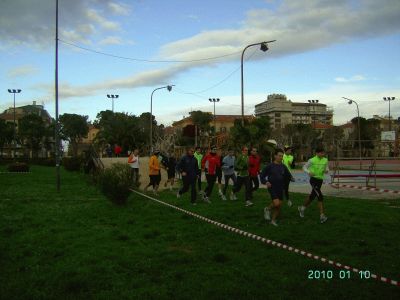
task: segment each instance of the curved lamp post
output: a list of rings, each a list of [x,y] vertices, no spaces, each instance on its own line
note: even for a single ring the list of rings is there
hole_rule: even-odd
[[[358,104],[355,100],[344,97],[342,97],[343,99],[348,100],[348,104],[351,105],[352,103],[356,104],[357,112],[358,130],[358,141],[359,151],[359,155],[360,171],[362,168],[362,160],[361,145],[360,128],[360,121],[359,108]]]
[[[272,40],[270,41],[266,41],[252,44],[248,45],[243,49],[241,57],[241,108],[242,122],[242,126],[244,126],[244,85],[243,66],[243,61],[245,50],[253,46],[260,45],[260,50],[264,52],[265,52],[269,49],[268,47],[268,43],[271,43],[276,41],[277,40]]]
[[[153,151],[153,145],[152,128],[152,101],[153,95],[156,90],[158,90],[166,88],[169,92],[171,91],[173,86],[176,86],[174,85],[168,85],[166,86],[160,87],[153,90],[151,94],[151,99],[150,116],[150,137],[149,135],[150,143],[150,155]]]

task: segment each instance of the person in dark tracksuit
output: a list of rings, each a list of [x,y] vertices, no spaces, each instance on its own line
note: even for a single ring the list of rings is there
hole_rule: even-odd
[[[180,198],[182,194],[186,192],[191,188],[191,203],[196,206],[196,182],[198,175],[198,163],[197,159],[193,156],[194,148],[189,148],[186,155],[181,158],[177,165],[176,170],[182,174],[183,187],[177,192],[177,198]]]
[[[287,168],[282,162],[283,156],[283,150],[277,149],[275,152],[274,159],[273,163],[266,166],[261,173],[260,177],[262,183],[267,185],[268,191],[270,194],[272,202],[269,206],[264,208],[264,218],[267,220],[271,220],[271,225],[278,226],[276,220],[280,213],[281,204],[283,199],[284,183],[286,179],[291,178],[291,174]],[[271,218],[271,211],[273,211],[272,214],[272,221]]]

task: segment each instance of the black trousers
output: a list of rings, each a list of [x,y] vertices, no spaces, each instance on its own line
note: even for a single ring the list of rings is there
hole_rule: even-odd
[[[289,186],[291,181],[289,180],[291,179],[285,179],[284,182],[284,196],[286,200],[287,200],[291,199],[289,197]]]
[[[223,194],[226,195],[226,193],[229,183],[229,179],[231,179],[233,183],[234,187],[236,184],[236,180],[237,182],[236,175],[234,173],[230,175],[224,175],[224,178],[225,182],[224,187]]]
[[[190,187],[191,189],[191,201],[192,203],[196,202],[196,178],[189,178],[186,176],[182,176],[183,186],[179,191],[180,196],[181,195],[189,190]]]
[[[318,201],[323,201],[323,195],[321,191],[321,187],[323,183],[323,181],[322,179],[318,179],[314,177],[311,177],[310,179],[310,183],[312,187],[312,191],[309,197],[309,198],[311,201],[315,199],[316,196],[318,199]]]
[[[253,192],[257,190],[259,187],[259,181],[258,176],[251,176],[249,177],[250,185],[250,198],[253,199]]]
[[[237,178],[236,184],[233,190],[234,193],[236,193],[240,191],[243,184],[245,187],[245,200],[247,201],[251,199],[251,189],[250,185],[249,176],[243,176],[245,177],[239,176]]]
[[[216,180],[216,175],[214,174],[215,175],[206,174],[207,184],[207,185],[204,192],[208,198],[211,194]]]
[[[198,173],[197,182],[198,186],[198,190],[201,191],[201,184],[202,186],[201,177],[201,169],[199,169],[197,175]]]

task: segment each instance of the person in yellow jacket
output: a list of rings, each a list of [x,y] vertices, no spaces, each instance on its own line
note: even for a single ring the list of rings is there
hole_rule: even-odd
[[[144,188],[145,193],[149,187],[153,185],[153,194],[158,195],[157,191],[161,180],[160,164],[159,161],[158,156],[160,152],[159,150],[155,150],[149,160],[149,175],[150,181],[148,185]]]
[[[318,204],[320,212],[320,222],[322,223],[326,222],[328,218],[326,216],[324,212],[323,199],[323,195],[321,191],[321,187],[324,179],[324,174],[329,172],[328,160],[325,156],[324,148],[320,147],[316,147],[316,155],[312,158],[303,166],[303,170],[310,176],[310,184],[312,188],[311,193],[305,201],[303,205],[298,207],[299,214],[301,218],[303,218],[305,209],[309,206],[313,199],[316,197],[318,198]]]
[[[285,146],[284,148],[283,163],[287,168],[289,171],[291,175],[294,158],[292,154],[292,147],[288,146]],[[284,186],[284,195],[287,201],[287,204],[290,208],[292,205],[292,201],[290,200],[289,193],[289,186],[292,179],[293,181],[293,176],[290,177],[286,178],[285,177]]]

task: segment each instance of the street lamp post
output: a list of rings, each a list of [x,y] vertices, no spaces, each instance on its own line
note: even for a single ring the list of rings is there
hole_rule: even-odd
[[[248,45],[243,49],[241,57],[241,108],[242,122],[242,126],[244,126],[244,85],[243,66],[243,62],[244,54],[246,49],[253,46],[260,45],[260,50],[263,50],[261,51],[266,52],[268,49],[268,43],[271,43],[276,41],[277,40],[273,40],[269,41],[266,41],[252,44]]]
[[[21,89],[8,89],[8,92],[13,94],[13,124],[14,122],[13,130],[13,136],[14,146],[13,155],[15,158],[15,154],[16,138],[16,111],[15,98],[15,94],[21,92]]]
[[[352,105],[351,104],[353,103],[356,104],[357,112],[358,130],[358,139],[359,155],[360,171],[362,168],[362,161],[361,144],[360,126],[360,118],[359,111],[359,107],[357,102],[351,99],[344,97],[342,97],[343,99],[348,100],[348,104]]]
[[[171,91],[173,86],[176,86],[174,85],[169,85],[161,87],[160,87],[153,90],[151,94],[151,98],[150,115],[150,137],[149,135],[150,143],[150,154],[152,154],[153,150],[153,142],[152,125],[152,101],[153,95],[156,90],[164,89],[165,88],[169,91]]]
[[[220,99],[218,98],[209,98],[209,101],[213,103],[214,105],[214,115],[213,120],[214,118],[214,132],[216,135],[216,118],[215,107],[215,103],[220,101]]]
[[[314,104],[316,104],[320,101],[318,100],[308,100],[308,102],[312,105],[313,109],[313,124],[314,130],[316,129],[315,126],[316,126],[315,117],[315,108]]]
[[[385,101],[388,101],[389,103],[389,131],[391,131],[391,115],[390,106],[390,102],[395,100],[395,97],[383,97],[384,102]]]
[[[120,96],[119,95],[107,94],[107,98],[111,98],[112,100],[112,112],[114,112],[114,99],[116,99]]]

